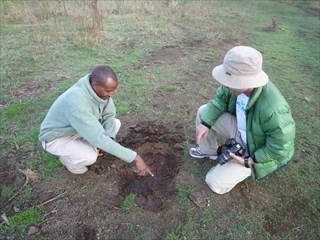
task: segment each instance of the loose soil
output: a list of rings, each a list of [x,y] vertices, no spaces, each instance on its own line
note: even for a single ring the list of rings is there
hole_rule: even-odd
[[[312,215],[305,216],[313,211],[317,214],[318,208],[310,212],[308,200],[299,196],[293,197],[275,193],[268,179],[255,183],[249,180],[239,184],[229,193],[221,196],[214,194],[208,189],[203,180],[206,173],[211,167],[206,163],[195,162],[182,153],[193,140],[195,115],[198,107],[212,97],[217,84],[212,80],[211,73],[212,67],[221,63],[225,52],[233,46],[253,43],[240,31],[244,22],[239,20],[238,24],[227,24],[233,28],[215,28],[214,23],[209,31],[217,33],[215,38],[208,34],[197,34],[193,25],[176,24],[182,31],[183,37],[177,36],[177,41],[165,42],[163,46],[151,52],[137,63],[136,68],[150,68],[156,65],[172,68],[173,76],[164,76],[160,74],[155,76],[153,93],[142,114],[132,111],[121,116],[122,123],[120,143],[137,151],[151,168],[155,176],[139,177],[134,173],[134,167],[106,154],[98,158],[97,162],[84,175],[73,175],[62,168],[47,179],[32,184],[32,196],[20,194],[5,210],[8,216],[13,216],[13,205],[23,210],[47,201],[66,191],[66,194],[44,206],[45,214],[38,225],[39,232],[27,238],[32,239],[130,239],[142,239],[163,239],[170,233],[175,233],[179,226],[190,226],[190,221],[194,220],[197,228],[203,233],[207,231],[218,235],[227,234],[230,238],[230,229],[235,229],[239,224],[238,220],[256,212],[262,214],[263,228],[273,237],[278,238],[296,231],[298,239],[304,239],[308,234],[303,232],[302,219],[319,219]],[[69,78],[69,73],[63,73],[55,78],[47,77],[6,86],[4,90],[13,102],[36,98],[57,86],[57,81]],[[34,152],[21,148],[12,150],[0,160],[0,187],[6,186],[19,188],[23,183],[24,178],[17,170],[22,162]],[[181,204],[180,200],[174,199],[177,184],[183,193],[185,186],[191,186],[195,192],[188,195],[195,204],[186,202]],[[138,207],[124,213],[121,208],[122,199],[129,194],[135,194]],[[202,226],[198,220],[203,219],[201,215],[204,211],[188,211],[203,206],[217,215],[207,226]],[[271,32],[281,30],[281,21],[272,24],[272,17],[258,30]],[[123,46],[123,51],[130,51],[140,46],[138,42],[128,39],[128,44]],[[309,7],[300,5],[302,9],[311,15],[319,16],[318,7]],[[287,186],[290,178],[286,175],[281,179],[282,174],[277,173],[272,176]],[[299,37],[305,37],[307,32],[303,29],[298,32]],[[0,102],[0,109],[6,107],[9,102]],[[237,211],[238,217],[232,218],[231,211]],[[171,122],[177,121],[183,124],[184,129],[180,126]],[[314,31],[315,36],[319,36],[319,31]],[[0,140],[0,144],[4,149],[4,143]],[[308,223],[316,226],[316,221]],[[189,238],[196,239],[195,234]],[[193,234],[189,228],[187,233]],[[149,118],[150,122],[142,121]],[[256,238],[253,234],[251,240]],[[157,122],[160,118],[162,123]]]
[[[79,232],[78,230],[78,234],[75,239],[76,240],[96,240],[97,238],[96,230],[92,227],[86,225],[82,225],[84,226],[81,226]]]
[[[139,154],[143,157],[153,173],[154,173],[154,177],[150,176],[144,177],[140,177],[134,172],[133,167],[126,165],[122,165],[121,169],[118,172],[118,182],[121,195],[136,194],[137,204],[144,209],[157,212],[165,208],[169,201],[175,194],[176,190],[175,185],[175,177],[179,171],[181,164],[181,159],[180,157],[183,149],[181,133],[175,132],[170,132],[163,124],[155,125],[151,122],[143,122],[131,127],[128,135],[121,141],[123,145],[136,149]],[[179,127],[175,129],[179,131]]]

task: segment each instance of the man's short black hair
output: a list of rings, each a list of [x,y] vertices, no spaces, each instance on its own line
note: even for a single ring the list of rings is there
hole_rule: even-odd
[[[92,72],[89,79],[91,83],[104,84],[107,79],[110,78],[115,81],[118,81],[118,79],[114,71],[108,66],[104,65],[99,65],[101,66],[97,66]]]

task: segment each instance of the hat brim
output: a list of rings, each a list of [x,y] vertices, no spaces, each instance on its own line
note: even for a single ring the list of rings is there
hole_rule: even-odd
[[[269,80],[269,78],[267,74],[266,74],[262,69],[260,73],[252,75],[242,76],[232,74],[232,75],[227,74],[225,69],[224,69],[223,65],[219,65],[214,68],[212,72],[212,76],[220,83],[225,86],[228,87],[236,89],[240,89],[255,88],[263,86],[267,84]]]

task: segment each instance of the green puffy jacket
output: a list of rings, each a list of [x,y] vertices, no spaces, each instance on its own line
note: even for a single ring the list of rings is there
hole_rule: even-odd
[[[292,117],[290,107],[280,92],[274,84],[270,80],[267,85],[255,89],[249,100],[246,110],[247,116],[247,149],[250,155],[255,157],[255,163],[253,166],[253,179],[259,179],[264,177],[288,163],[294,153],[295,127],[295,123]],[[223,113],[228,112],[235,115],[236,109],[236,102],[237,96],[232,93],[228,88],[221,86],[216,90],[216,98],[209,101],[201,116],[201,120],[212,126],[215,122]]]

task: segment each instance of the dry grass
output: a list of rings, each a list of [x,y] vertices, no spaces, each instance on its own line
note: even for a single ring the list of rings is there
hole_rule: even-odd
[[[101,45],[109,39],[107,25],[109,16],[126,15],[134,16],[135,20],[144,23],[145,16],[150,15],[167,16],[170,21],[174,21],[184,19],[194,19],[199,17],[196,13],[201,13],[201,19],[206,19],[209,15],[215,13],[210,12],[214,7],[209,10],[207,1],[199,2],[182,2],[173,0],[163,1],[140,1],[136,0],[128,1],[116,1],[88,0],[84,1],[78,0],[59,0],[53,1],[47,0],[13,1],[5,0],[0,2],[1,10],[1,23],[10,22],[23,23],[29,26],[31,30],[27,40],[33,44],[37,44],[42,43],[47,44],[51,41],[72,39],[77,45],[84,46]],[[213,1],[209,5],[216,5]],[[64,24],[69,21],[73,24]]]

